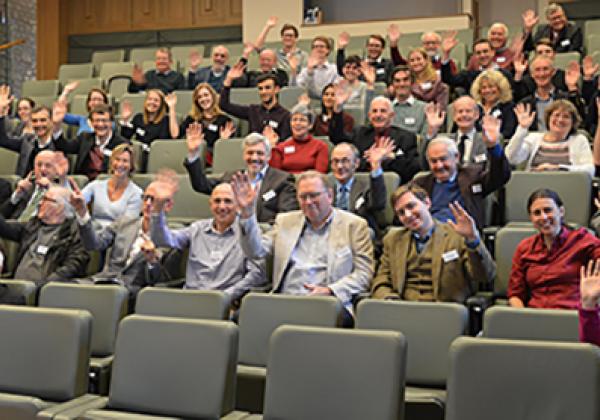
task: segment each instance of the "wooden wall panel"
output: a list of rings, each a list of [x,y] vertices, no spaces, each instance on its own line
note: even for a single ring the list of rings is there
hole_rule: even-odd
[[[194,0],[192,12],[193,14],[193,21],[195,26],[204,27],[209,27],[222,25],[226,18],[228,13],[227,12],[228,0]]]
[[[131,0],[132,10],[132,28],[138,29],[162,29],[188,27],[192,26],[192,0]]]
[[[46,0],[42,1],[38,1],[36,12],[38,17],[36,37],[36,60],[37,64],[36,73],[36,78],[41,80],[46,79],[53,79],[57,78],[59,65],[67,61],[68,45],[68,39],[66,25],[62,24],[66,16],[66,3],[62,0]],[[43,19],[38,18],[43,15]]]
[[[68,18],[70,34],[96,33],[99,32],[114,32],[131,30],[131,2],[120,0],[106,0],[102,1],[92,0],[69,0],[69,14]]]

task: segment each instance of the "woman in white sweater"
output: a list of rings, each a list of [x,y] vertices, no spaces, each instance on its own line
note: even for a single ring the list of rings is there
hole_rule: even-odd
[[[516,165],[526,161],[526,170],[535,171],[554,171],[559,170],[588,172],[592,177],[595,171],[592,152],[588,139],[583,135],[576,133],[581,119],[574,105],[566,99],[553,101],[545,110],[544,117],[548,132],[529,133],[529,128],[536,117],[536,112],[531,110],[530,104],[519,103],[515,108],[515,113],[519,124],[505,151],[506,156],[511,164]]]

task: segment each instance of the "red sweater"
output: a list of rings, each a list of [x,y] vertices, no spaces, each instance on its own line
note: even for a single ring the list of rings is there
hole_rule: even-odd
[[[292,173],[300,173],[312,169],[316,170],[323,173],[327,173],[329,155],[328,146],[323,141],[313,138],[310,134],[303,140],[297,140],[292,137],[280,143],[272,150],[272,154],[269,165],[275,168],[283,170]]]

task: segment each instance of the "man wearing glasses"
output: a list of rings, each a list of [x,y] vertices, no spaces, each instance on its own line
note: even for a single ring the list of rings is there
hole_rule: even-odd
[[[354,296],[367,290],[373,274],[373,247],[367,223],[363,218],[333,207],[333,190],[328,187],[326,175],[313,171],[306,171],[297,178],[297,196],[301,210],[281,214],[277,216],[273,229],[261,236],[254,208],[256,193],[245,174],[238,174],[233,177],[232,185],[236,199],[240,209],[240,219],[241,245],[244,252],[249,258],[263,258],[273,253],[273,292],[298,295],[332,295],[338,298],[346,309],[344,323],[351,326],[352,301]]]
[[[190,68],[188,73],[187,88],[193,90],[199,84],[205,82],[209,84],[218,94],[221,90],[225,79],[230,68],[228,64],[229,56],[229,51],[225,46],[221,45],[214,46],[211,53],[212,63],[210,66],[200,67],[202,61],[202,57],[198,51],[194,50],[190,52],[189,59]]]

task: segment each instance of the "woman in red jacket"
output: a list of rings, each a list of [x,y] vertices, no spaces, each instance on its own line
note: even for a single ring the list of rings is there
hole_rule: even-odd
[[[315,120],[315,115],[305,104],[297,104],[291,111],[291,117],[290,124],[292,133],[292,137],[274,146],[269,164],[273,167],[292,173],[299,173],[309,170],[316,170],[323,173],[327,173],[329,164],[329,152],[327,144],[320,140],[316,139],[310,134],[310,130]]]

